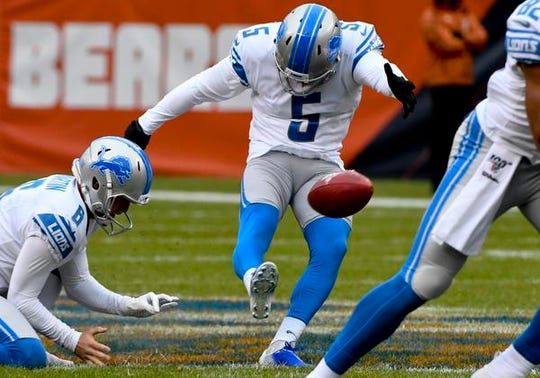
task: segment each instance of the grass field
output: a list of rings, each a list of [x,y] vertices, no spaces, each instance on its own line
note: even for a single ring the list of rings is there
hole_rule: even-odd
[[[307,260],[307,249],[293,215],[287,213],[266,257],[279,265],[281,278],[270,320],[255,321],[248,312],[248,299],[242,284],[233,273],[230,257],[234,247],[237,228],[237,180],[158,178],[154,182],[154,199],[146,207],[131,207],[136,230],[112,238],[99,231],[90,241],[88,252],[92,272],[99,281],[112,290],[137,296],[150,290],[178,295],[183,300],[178,309],[147,319],[123,318],[91,312],[63,297],[54,311],[57,315],[78,329],[104,324],[110,330],[99,339],[113,348],[114,357],[109,367],[99,368],[80,365],[75,369],[45,369],[40,371],[0,368],[0,375],[14,377],[105,377],[128,376],[159,377],[304,377],[310,369],[258,368],[256,361],[271,339],[285,313],[290,293]],[[367,355],[348,373],[347,377],[466,377],[504,347],[524,328],[537,307],[540,254],[539,235],[517,211],[511,211],[495,223],[480,256],[470,260],[447,293],[411,314],[394,335]],[[375,180],[375,194],[371,204],[355,217],[347,255],[334,290],[325,306],[316,316],[300,340],[298,353],[307,363],[317,363],[347,319],[358,299],[372,287],[393,275],[405,258],[424,209],[414,202],[409,206],[390,206],[382,200],[387,197],[429,199],[428,182]],[[210,194],[201,195],[206,202],[167,199],[177,190],[228,193],[225,204]],[[76,357],[47,342],[48,350],[77,361]],[[0,187],[20,182],[22,177],[0,177]]]

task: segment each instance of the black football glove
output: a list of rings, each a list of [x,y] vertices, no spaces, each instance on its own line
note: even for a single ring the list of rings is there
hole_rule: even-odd
[[[416,103],[416,97],[413,91],[415,87],[414,83],[405,79],[404,77],[398,76],[393,73],[390,63],[385,63],[384,68],[387,79],[388,84],[394,95],[403,105],[403,118],[406,119],[414,110]]]
[[[130,140],[135,143],[144,150],[147,146],[150,140],[150,135],[145,134],[142,128],[137,120],[133,120],[127,127],[125,131],[124,136],[126,139]]]

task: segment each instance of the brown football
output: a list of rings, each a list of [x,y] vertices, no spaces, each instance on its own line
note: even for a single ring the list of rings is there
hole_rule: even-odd
[[[373,194],[373,185],[370,179],[355,170],[345,170],[345,171],[325,176],[313,185],[308,195],[308,201],[312,208],[323,215],[334,218],[340,218],[349,216],[355,214],[366,206],[370,200]]]

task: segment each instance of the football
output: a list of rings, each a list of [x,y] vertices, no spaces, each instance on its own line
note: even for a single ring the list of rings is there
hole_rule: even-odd
[[[331,174],[325,176],[315,183],[308,194],[308,201],[314,210],[327,217],[338,218],[346,217],[355,214],[366,206],[372,197],[374,189],[370,179],[355,170],[344,170],[346,171]]]

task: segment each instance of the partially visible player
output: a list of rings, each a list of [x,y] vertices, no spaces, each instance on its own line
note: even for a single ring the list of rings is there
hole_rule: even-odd
[[[275,264],[264,259],[279,222],[290,204],[309,247],[309,263],[293,289],[288,312],[271,343],[258,362],[265,365],[305,365],[294,351],[295,344],[307,325],[329,295],[346,252],[352,218],[333,219],[317,214],[306,201],[309,190],[323,175],[344,170],[340,153],[342,143],[361,98],[363,85],[367,85],[387,96],[393,96],[402,102],[405,117],[413,111],[416,101],[413,84],[405,78],[399,69],[382,55],[384,45],[372,24],[358,21],[340,21],[329,8],[316,4],[304,4],[294,9],[283,21],[254,25],[238,32],[228,56],[213,66],[189,79],[175,88],[153,107],[128,126],[124,135],[144,148],[153,133],[167,121],[179,116],[198,104],[232,98],[247,89],[251,89],[252,113],[249,134],[250,141],[247,162],[242,178],[239,228],[233,262],[235,273],[244,284],[250,297],[250,310],[255,318],[262,319],[268,317],[279,274]]]
[[[150,292],[139,297],[124,296],[106,289],[90,274],[86,252],[88,238],[101,226],[110,236],[132,229],[133,223],[127,212],[131,203],[146,205],[152,180],[152,170],[147,155],[135,144],[121,137],[102,137],[93,141],[80,157],[73,162],[73,175],[54,175],[28,182],[7,191],[0,196],[0,296],[4,297],[17,308],[10,310],[5,301],[0,301],[0,322],[1,328],[0,365],[15,365],[29,367],[42,367],[44,363],[44,350],[36,341],[36,335],[20,317],[19,312],[35,330],[76,354],[85,362],[101,365],[110,359],[110,348],[96,340],[96,336],[107,331],[105,327],[94,327],[82,332],[73,329],[50,312],[62,287],[70,298],[90,309],[105,313],[139,317],[150,316],[177,305],[177,297]],[[51,364],[64,364],[53,356],[46,356]]]
[[[392,334],[408,314],[429,300],[436,298],[446,291],[469,257],[478,255],[491,225],[499,216],[516,206],[536,230],[540,231],[540,48],[540,1],[528,0],[519,5],[507,21],[506,45],[507,57],[505,67],[492,75],[488,83],[487,96],[464,121],[456,135],[451,156],[451,163],[422,220],[408,258],[401,270],[392,278],[373,289],[361,299],[349,320],[316,368],[309,374],[309,378],[334,378],[343,374],[363,356]],[[475,374],[475,378],[485,377],[516,378],[525,377],[535,365],[540,364],[540,312],[537,312],[529,325],[510,347]]]

